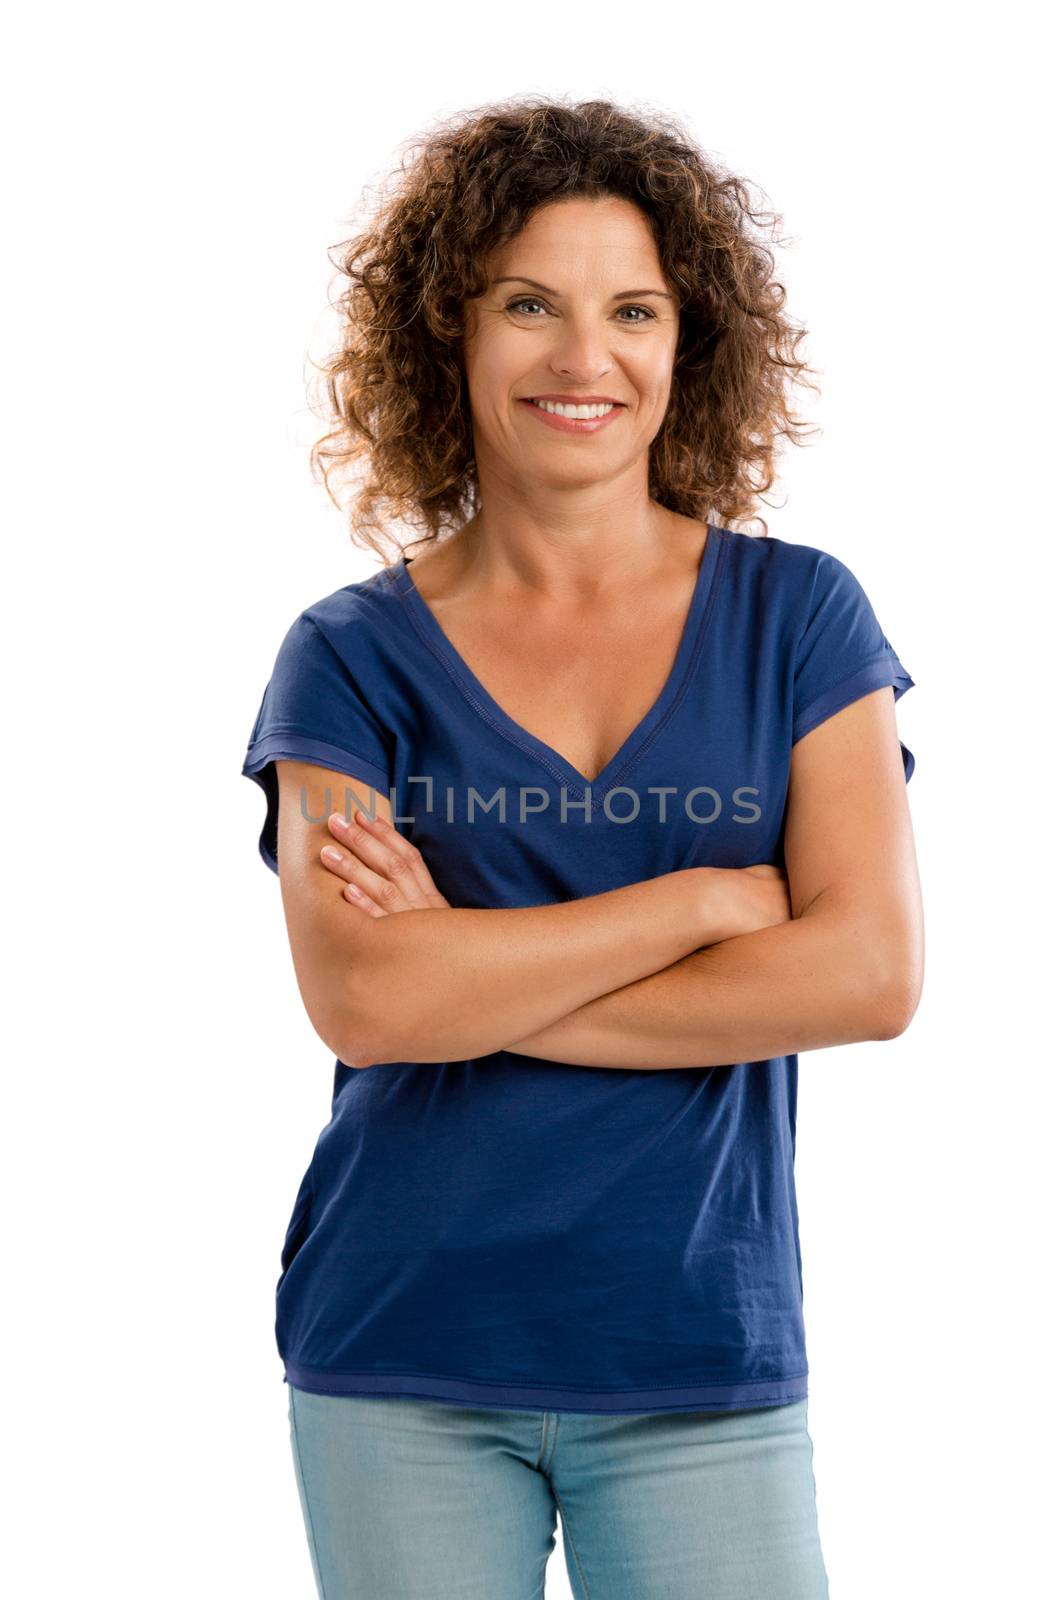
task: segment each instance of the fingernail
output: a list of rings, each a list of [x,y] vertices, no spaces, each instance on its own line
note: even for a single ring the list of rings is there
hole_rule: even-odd
[[[323,848],[321,853],[323,857],[332,862],[339,862],[343,859],[341,853],[336,849],[327,846]]]
[[[333,812],[328,819],[331,824],[335,823],[342,828],[347,828],[348,824],[342,813]]]

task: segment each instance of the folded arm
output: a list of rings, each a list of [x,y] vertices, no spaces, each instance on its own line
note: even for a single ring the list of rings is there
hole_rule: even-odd
[[[287,927],[301,996],[316,1031],[344,1063],[358,1068],[391,1061],[443,1062],[488,1054],[559,1019],[599,996],[669,966],[713,936],[705,888],[707,869],[685,869],[581,899],[522,908],[414,909],[376,919],[348,905],[342,880],[330,874],[320,860],[321,847],[335,843],[324,819],[333,797],[350,790],[367,809],[367,785],[311,762],[276,761],[279,794],[278,863]],[[378,795],[376,814],[391,821],[390,804]]]
[[[347,1065],[364,1066],[391,1061],[443,1062],[504,1050],[558,1062],[647,1069],[721,1064],[894,1035],[908,1026],[922,983],[922,914],[892,694],[888,688],[863,697],[810,732],[792,750],[784,848],[792,919],[744,932],[707,868],[688,869],[578,900],[518,909],[416,909],[374,918],[349,906],[342,882],[321,865],[321,846],[334,843],[323,820],[325,790],[366,795],[363,784],[313,764],[279,760],[279,865],[288,929],[301,994],[316,1031]],[[378,796],[378,815],[391,820],[389,803]]]
[[[814,729],[793,747],[784,851],[794,920],[736,937],[689,954],[662,970],[595,999],[534,1034],[503,1046],[509,1051],[564,1063],[642,1069],[719,1065],[895,1036],[907,1027],[919,1002],[923,978],[923,925],[920,890],[891,689],[862,697]]]

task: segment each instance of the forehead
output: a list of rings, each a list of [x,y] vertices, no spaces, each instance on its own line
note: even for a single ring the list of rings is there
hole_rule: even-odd
[[[552,283],[555,274],[577,281],[624,272],[632,267],[658,274],[656,286],[661,283],[658,252],[648,219],[634,204],[618,199],[583,200],[578,198],[546,204],[533,214],[518,235],[494,248],[487,259],[489,278],[522,273]]]

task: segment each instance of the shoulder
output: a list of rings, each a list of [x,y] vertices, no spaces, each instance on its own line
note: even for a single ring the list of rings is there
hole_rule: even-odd
[[[726,548],[726,561],[732,580],[768,609],[784,609],[796,615],[809,608],[819,594],[832,584],[853,578],[848,568],[833,554],[817,546],[785,540],[772,535],[760,536],[718,527],[719,538]]]
[[[288,648],[316,655],[328,649],[349,665],[370,660],[392,633],[395,615],[400,605],[396,591],[395,568],[383,568],[366,578],[348,584],[305,605],[288,627],[285,641]]]
[[[365,627],[380,622],[396,598],[396,567],[390,566],[344,586],[312,602],[303,608],[297,620],[305,619],[324,632]]]
[[[275,681],[286,686],[296,685],[305,691],[313,683],[320,691],[352,679],[365,688],[384,681],[387,663],[404,653],[393,609],[400,608],[387,568],[322,596],[303,607],[286,626],[278,648],[274,672]]]
[[[841,640],[862,659],[879,655],[886,645],[867,591],[850,564],[832,552],[816,545],[720,530],[727,547],[727,569],[723,584],[734,589],[739,610],[754,617],[757,627],[772,630],[795,649],[811,649],[817,640]]]
[[[764,536],[754,535],[719,527],[717,531],[722,540],[728,544],[730,559],[737,565],[754,572],[773,573],[788,577],[810,577],[825,567],[841,565],[838,557],[823,549],[813,545],[785,540],[773,535]]]

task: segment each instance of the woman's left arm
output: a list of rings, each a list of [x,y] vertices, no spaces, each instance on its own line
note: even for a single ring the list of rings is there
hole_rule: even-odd
[[[784,849],[793,919],[701,949],[658,972],[595,999],[533,1035],[504,1046],[510,1052],[565,1063],[644,1070],[718,1065],[763,1059],[866,1040],[885,1040],[903,1033],[917,1009],[923,984],[924,942],[921,893],[892,691],[885,687],[865,695],[815,727],[792,747]]]

